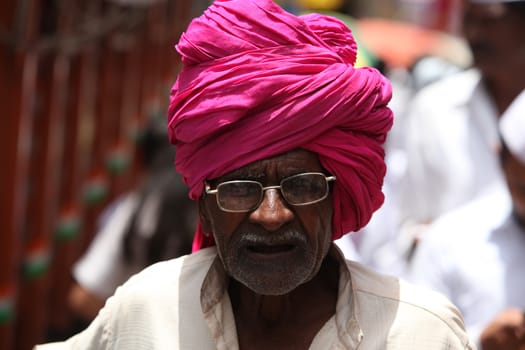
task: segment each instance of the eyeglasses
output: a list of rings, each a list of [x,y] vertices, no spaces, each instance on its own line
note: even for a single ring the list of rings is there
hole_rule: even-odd
[[[246,212],[254,210],[259,206],[263,199],[264,191],[271,189],[280,189],[282,196],[287,203],[294,206],[303,206],[313,204],[322,201],[328,196],[329,190],[329,182],[337,180],[335,176],[327,176],[323,173],[311,172],[307,172],[287,177],[281,180],[280,185],[268,186],[264,187],[260,182],[249,180],[238,180],[222,182],[218,185],[216,189],[212,189],[206,183],[205,194],[215,194],[218,206],[222,210],[226,212]]]

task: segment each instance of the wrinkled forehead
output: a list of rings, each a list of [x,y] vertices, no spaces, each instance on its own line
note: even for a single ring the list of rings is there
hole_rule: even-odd
[[[266,178],[277,179],[303,172],[319,172],[323,170],[319,160],[318,154],[301,148],[299,148],[282,153],[278,155],[261,159],[253,162],[220,176],[217,180],[226,181],[236,179],[245,179],[254,178],[261,179]]]

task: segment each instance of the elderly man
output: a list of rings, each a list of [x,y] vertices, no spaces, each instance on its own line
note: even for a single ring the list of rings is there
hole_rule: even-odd
[[[169,113],[170,138],[177,148],[176,166],[190,187],[190,197],[199,201],[200,221],[192,255],[154,265],[130,279],[108,301],[95,320],[85,331],[61,344],[47,345],[78,349],[450,349],[471,349],[460,314],[456,308],[441,296],[376,273],[344,259],[331,240],[365,225],[383,200],[381,186],[385,171],[382,144],[392,123],[392,113],[386,106],[391,96],[390,85],[377,71],[369,68],[355,69],[356,45],[349,29],[340,20],[316,14],[296,18],[268,0],[224,0],[215,2],[203,15],[192,22],[177,44],[184,66],[172,91]]]

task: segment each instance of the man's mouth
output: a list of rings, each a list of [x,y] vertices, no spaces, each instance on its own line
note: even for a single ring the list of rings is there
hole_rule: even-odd
[[[304,235],[296,231],[287,231],[277,234],[272,234],[246,233],[242,235],[237,248],[243,249],[248,254],[254,257],[265,258],[277,258],[277,257],[296,253],[300,247],[306,246],[306,239]]]
[[[259,254],[273,254],[286,253],[292,251],[295,247],[295,245],[289,244],[281,244],[279,245],[252,245],[247,247],[248,251]]]

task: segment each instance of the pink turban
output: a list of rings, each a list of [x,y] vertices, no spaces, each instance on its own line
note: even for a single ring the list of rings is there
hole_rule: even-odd
[[[171,91],[169,111],[169,133],[171,142],[176,146],[176,167],[190,188],[190,197],[195,200],[202,196],[204,180],[215,178],[252,162],[299,148],[317,153],[323,167],[338,178],[333,187],[334,212],[333,221],[333,240],[346,233],[358,230],[368,222],[373,212],[382,205],[384,198],[381,190],[385,171],[383,144],[393,121],[392,111],[386,106],[391,97],[391,85],[379,72],[371,68],[354,69],[357,47],[350,30],[339,20],[325,15],[313,14],[297,17],[285,11],[269,0],[217,0],[200,17],[193,20],[176,47],[182,58],[183,68]],[[193,249],[213,244],[212,238],[205,238],[198,227]]]

